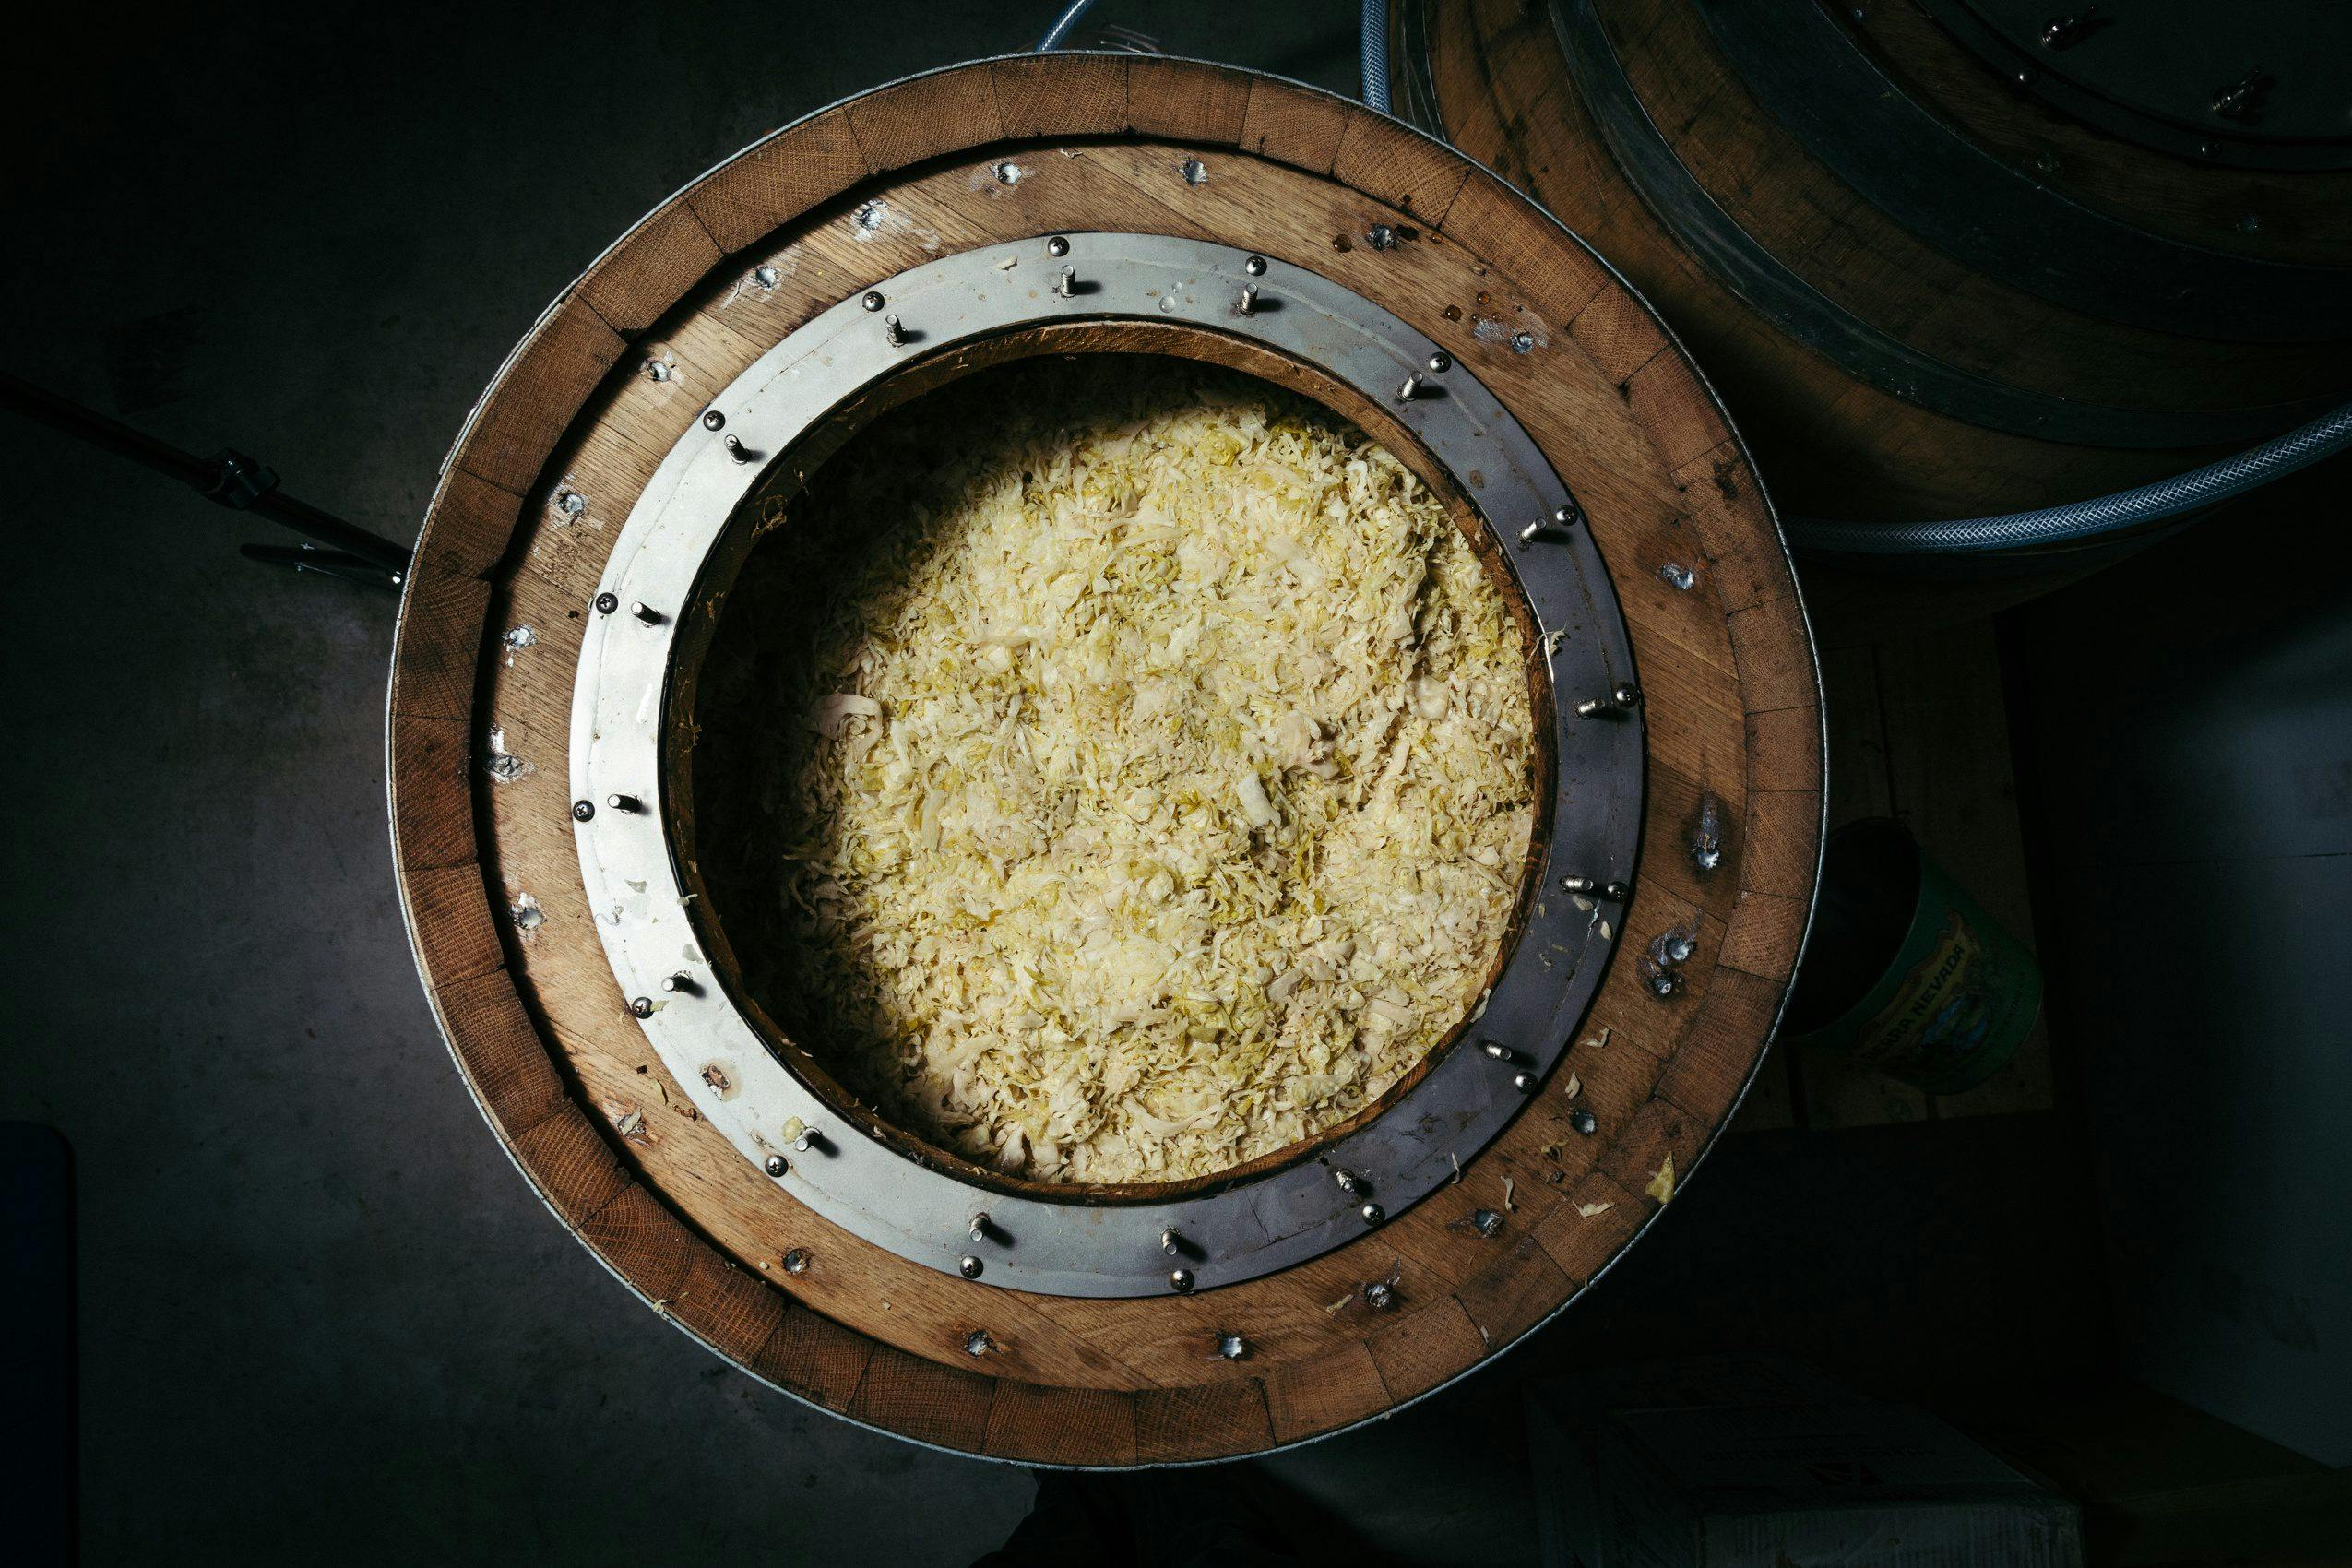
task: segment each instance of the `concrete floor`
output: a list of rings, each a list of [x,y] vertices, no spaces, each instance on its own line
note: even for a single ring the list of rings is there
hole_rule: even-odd
[[[78,1198],[82,1522],[87,1560],[664,1562],[694,1559],[960,1564],[1002,1538],[1031,1497],[1029,1475],[873,1436],[761,1388],[659,1324],[564,1233],[501,1154],[449,1063],[419,990],[395,901],[384,824],[381,718],[394,607],[386,597],[245,564],[233,543],[276,536],[143,472],[0,420],[15,517],[6,733],[16,737],[5,933],[17,969],[0,1114],[57,1126],[74,1147]],[[771,126],[888,77],[1023,43],[1048,6],[635,6],[592,1],[438,22],[276,3],[240,8],[234,29],[85,6],[9,101],[8,367],[205,453],[232,443],[275,464],[289,492],[391,537],[412,538],[439,461],[478,390],[543,304],[649,205]],[[2073,1210],[2049,1198],[2077,1174],[2061,1143],[1955,1125],[1725,1149],[1605,1288],[1505,1364],[1393,1421],[1261,1466],[1354,1562],[1510,1562],[1534,1560],[1515,1383],[1609,1356],[1773,1344],[1895,1393],[1967,1387],[1991,1357],[2022,1381],[2095,1360],[2099,1287]],[[1354,8],[1344,1],[1250,8],[1107,1],[1101,14],[1166,45],[1351,88]]]

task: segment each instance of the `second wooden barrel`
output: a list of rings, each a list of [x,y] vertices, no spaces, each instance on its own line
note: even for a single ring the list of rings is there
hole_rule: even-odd
[[[1399,106],[1542,201],[1644,290],[1722,389],[1782,507],[1793,516],[1898,520],[1973,516],[2056,505],[2151,481],[2264,440],[2342,404],[2352,385],[2352,137],[2326,62],[2352,58],[2352,29],[2322,20],[2287,51],[2263,51],[2265,20],[2210,7],[2168,24],[2151,6],[2068,29],[2037,10],[2028,29],[2006,6],[1941,0],[1480,0],[1399,6],[1394,23]],[[1550,323],[1495,321],[1494,331],[1541,342]]]

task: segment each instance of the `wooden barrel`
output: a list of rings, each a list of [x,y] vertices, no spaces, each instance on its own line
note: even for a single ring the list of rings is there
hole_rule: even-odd
[[[1396,8],[1398,102],[1538,200],[1612,261],[1657,308],[1721,389],[1789,516],[1899,520],[1977,516],[2061,504],[2146,481],[2248,446],[2340,405],[2352,391],[2352,133],[2325,62],[2352,59],[2346,39],[2298,21],[2307,39],[2229,96],[2263,52],[2239,60],[2232,34],[2270,25],[2238,7],[2176,7],[2165,16],[1928,0],[1482,0]],[[2188,94],[2175,68],[2161,113],[2128,113],[2093,67],[2113,60],[2155,80],[2156,51],[2207,38],[2212,89]],[[1986,20],[2030,13],[2033,28],[2010,38]]]
[[[1485,1361],[1565,1306],[1660,1210],[1731,1112],[1762,1056],[1811,916],[1822,825],[1823,736],[1811,642],[1784,549],[1744,450],[1692,366],[1619,279],[1574,237],[1455,152],[1341,99],[1230,69],[1164,59],[1060,53],[978,63],[896,83],[814,115],[746,149],[655,209],[547,310],[486,390],[442,471],[403,601],[388,710],[391,814],[401,892],[423,979],[457,1063],[493,1131],[561,1220],[654,1310],[757,1379],[848,1418],[927,1443],[1025,1463],[1113,1466],[1211,1460],[1301,1442],[1393,1410]],[[1567,688],[1549,708],[1562,796],[1525,894],[1526,921],[1578,932],[1559,963],[1560,1020],[1503,1048],[1450,1051],[1427,1080],[1482,1071],[1492,1134],[1462,1148],[1459,1178],[1364,1193],[1324,1173],[1312,1194],[1348,1227],[1273,1267],[1206,1257],[1144,1288],[1062,1283],[1000,1227],[911,1246],[823,1181],[859,1159],[906,1194],[966,1173],[841,1121],[833,1145],[743,1127],[732,1078],[682,1067],[662,1034],[679,1018],[622,982],[623,833],[659,883],[673,802],[594,794],[617,729],[660,734],[659,703],[619,716],[578,705],[704,602],[628,606],[633,570],[697,571],[640,529],[676,497],[766,462],[757,398],[813,331],[855,356],[903,351],[908,369],[837,405],[838,419],[1008,353],[1204,351],[1329,401],[1422,470],[1544,618],[1543,576],[1573,564],[1632,661],[1638,709]],[[1426,361],[1436,397],[1361,396],[1267,334],[1312,327],[1319,298],[1353,301]],[[865,315],[957,270],[1044,280],[1065,254],[1083,281],[1022,306],[1088,320],[940,344],[919,303]],[[1520,430],[1529,482],[1560,488],[1566,524],[1504,511],[1502,473],[1448,469],[1442,422],[1476,414],[1477,436]],[[1624,812],[1586,824],[1580,747],[1617,748]],[[1188,283],[1125,310],[1126,268],[1184,246]],[[712,1020],[751,1028],[722,971],[698,967],[681,985]],[[1615,646],[1553,639],[1528,676],[1546,704],[1553,676]],[[1203,286],[1223,257],[1266,291],[1254,316]],[[1566,864],[1559,846],[1587,831],[1617,837],[1621,862]],[[791,1079],[790,1040],[729,1068]],[[1320,1168],[1296,1163],[1223,1184],[1241,1195]],[[1054,1200],[972,1183],[973,1207]],[[1645,956],[1680,932],[1664,981]],[[790,361],[814,376],[837,354]]]

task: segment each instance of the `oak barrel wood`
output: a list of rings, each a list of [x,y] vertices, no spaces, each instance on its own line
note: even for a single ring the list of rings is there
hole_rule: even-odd
[[[2352,172],[2250,172],[2153,151],[2091,130],[2013,90],[1908,0],[1859,6],[1803,0],[1734,6],[1704,0],[1432,0],[1398,7],[1396,71],[1450,139],[1541,202],[1624,272],[1691,348],[1740,422],[1778,505],[1788,516],[1896,520],[1976,516],[2065,504],[2184,470],[2276,434],[2352,397],[2352,347],[2340,309],[2308,326],[2252,325],[2264,279],[2299,279],[2340,302],[2352,277]],[[1983,179],[1984,205],[1925,170],[1902,212],[1848,180],[1900,123]],[[2037,227],[2058,218],[2158,266],[2111,266],[2064,303],[2042,280],[2085,261],[2075,240]],[[2184,276],[2256,279],[2167,312],[2147,280],[2177,263]],[[1790,55],[1812,61],[1812,88],[1791,87]],[[1884,89],[1842,97],[1833,79]]]
[[[1823,745],[1812,644],[1785,551],[1742,445],[1688,361],[1589,249],[1487,172],[1420,135],[1345,101],[1270,78],[1185,61],[1072,54],[977,63],[897,83],[815,114],[734,157],[655,210],[547,311],[489,387],[445,467],[403,604],[387,720],[395,854],[419,966],[454,1055],[495,1133],[563,1221],[658,1312],[750,1372],[801,1397],[898,1435],[985,1455],[1043,1464],[1126,1465],[1204,1460],[1258,1452],[1380,1415],[1476,1366],[1568,1303],[1648,1221],[1729,1114],[1763,1054],[1805,932],[1820,852]],[[1681,924],[1700,932],[1681,992],[1661,1000],[1618,957],[1562,1066],[1459,1181],[1345,1248],[1278,1275],[1189,1297],[1113,1301],[1042,1297],[952,1279],[867,1244],[803,1210],[696,1117],[626,1011],[587,909],[566,801],[568,718],[584,619],[608,551],[656,465],[715,392],[809,315],[907,267],[980,244],[1087,228],[1213,237],[1314,269],[1368,296],[1443,344],[1511,407],[1585,505],[1623,607],[1644,688],[1649,747],[1645,849],[1619,948]],[[1688,836],[1709,801],[1725,823],[1722,862],[1702,872]],[[1375,1312],[1360,1285],[1395,1275],[1396,1306]],[[1523,353],[1480,322],[1519,323],[1538,342]],[[1506,1217],[1492,1238],[1463,1222],[1479,1206]],[[1382,222],[1405,238],[1386,251],[1360,242]],[[1221,1331],[1246,1337],[1245,1359],[1214,1354]],[[1696,574],[1686,591],[1660,574],[1670,563]]]

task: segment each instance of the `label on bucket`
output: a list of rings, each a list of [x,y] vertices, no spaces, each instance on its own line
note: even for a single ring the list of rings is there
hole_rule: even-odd
[[[1860,1023],[1848,1053],[1854,1058],[1931,1091],[1951,1092],[1979,1082],[2009,1059],[2038,1014],[2040,979],[2031,957],[2003,932],[1973,922],[1962,908],[1925,909],[1891,972],[1897,977],[1893,996]]]

